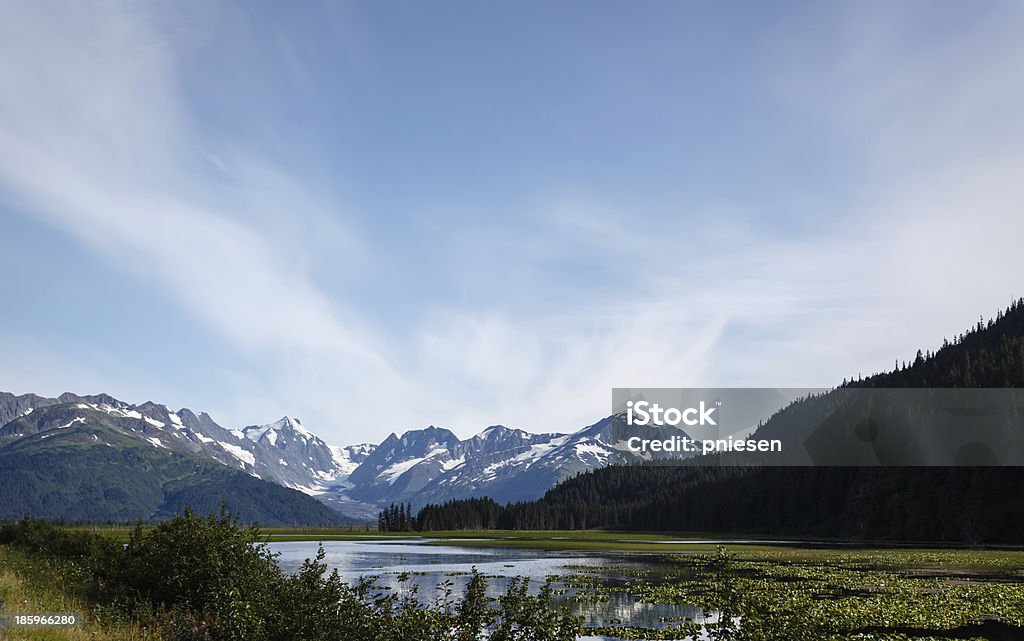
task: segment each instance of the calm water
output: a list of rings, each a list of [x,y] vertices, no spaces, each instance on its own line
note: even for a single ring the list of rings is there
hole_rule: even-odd
[[[635,577],[637,571],[656,572],[663,561],[654,555],[631,555],[600,553],[550,551],[515,548],[473,548],[454,545],[427,545],[426,541],[406,540],[390,542],[366,541],[329,541],[323,543],[328,567],[337,570],[343,579],[353,583],[361,577],[375,577],[375,584],[397,590],[402,588],[397,575],[404,572],[410,573],[409,582],[418,585],[421,599],[432,603],[440,594],[438,584],[450,580],[456,596],[463,594],[472,567],[488,577],[489,596],[496,597],[504,593],[511,577],[529,577],[533,593],[551,576],[584,575],[597,578],[606,585],[614,588]],[[701,609],[688,605],[655,605],[639,603],[624,591],[615,590],[608,600],[587,599],[570,601],[577,613],[583,616],[587,625],[611,625],[618,624],[665,628],[665,620],[680,620],[684,617],[702,620]],[[279,542],[270,544],[270,549],[279,554],[278,561],[285,572],[296,572],[306,558],[315,557],[319,543],[314,542]],[[578,594],[576,589],[556,580],[554,588],[568,590],[568,597]]]

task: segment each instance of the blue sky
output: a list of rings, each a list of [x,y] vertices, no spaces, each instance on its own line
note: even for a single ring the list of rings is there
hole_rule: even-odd
[[[542,432],[575,430],[608,412],[611,386],[826,386],[909,359],[1021,295],[1024,167],[1024,10],[1019,3],[317,2],[66,3],[7,3],[0,12],[0,271],[5,277],[0,332],[0,389],[44,394],[108,392],[121,398],[202,409],[232,428],[293,414],[334,443],[376,440],[391,432],[435,423],[468,435],[497,422]]]

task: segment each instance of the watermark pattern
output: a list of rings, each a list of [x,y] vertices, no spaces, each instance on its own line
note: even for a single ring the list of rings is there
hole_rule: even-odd
[[[80,627],[84,620],[84,614],[77,612],[43,613],[7,613],[0,610],[0,630],[8,630],[20,627]]]
[[[948,466],[975,466],[1024,465],[1024,389],[891,389],[845,388],[833,390],[806,388],[615,388],[612,395],[614,448],[650,463],[678,464],[680,460],[699,465]]]

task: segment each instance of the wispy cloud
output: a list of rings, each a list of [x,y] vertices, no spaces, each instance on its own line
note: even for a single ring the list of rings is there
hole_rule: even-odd
[[[710,202],[664,202],[655,210],[626,195],[609,196],[600,185],[575,185],[515,219],[437,229],[431,254],[467,292],[405,307],[399,324],[359,297],[405,297],[409,292],[373,289],[378,264],[349,205],[283,160],[243,140],[210,136],[183,86],[190,43],[149,6],[23,4],[0,7],[0,187],[6,202],[85,245],[101,260],[168,294],[190,317],[231,349],[235,360],[218,364],[224,379],[219,408],[230,422],[266,420],[283,411],[299,413],[337,441],[376,440],[385,432],[435,422],[466,433],[498,421],[539,430],[571,430],[597,419],[609,407],[611,386],[830,385],[847,375],[888,367],[893,358],[936,343],[1021,292],[1016,277],[1024,266],[1017,244],[1022,232],[1023,91],[1019,9],[975,21],[937,39],[921,33],[912,14],[858,5],[802,40],[807,24],[787,23],[761,42],[763,95],[849,163],[842,195],[794,175],[786,187],[818,215],[778,230],[765,222],[786,214],[787,200],[754,202],[739,185]],[[342,283],[369,282],[362,290],[325,286],[320,269],[324,260]],[[91,376],[80,371],[53,374],[62,389]],[[420,266],[411,258],[399,270],[414,273]],[[96,374],[98,386],[119,379]]]
[[[304,269],[304,255],[282,240],[281,218],[301,214],[303,224],[313,223],[312,244],[317,242],[316,220],[337,238],[343,236],[329,217],[318,214],[337,206],[303,190],[300,182],[266,159],[232,155],[227,161],[210,151],[192,123],[178,85],[171,41],[153,27],[143,7],[73,9],[77,16],[40,5],[6,8],[1,20],[6,25],[0,79],[0,181],[26,211],[88,245],[99,257],[164,289],[198,319],[247,354],[273,357],[267,367],[281,367],[282,381],[301,373],[298,384],[319,375],[303,361],[314,357],[328,374],[344,374],[331,382],[354,392],[364,386],[357,381],[399,389],[401,380],[380,352],[379,339],[347,306],[328,299]],[[229,179],[211,188],[208,174],[219,170]],[[288,393],[292,385],[268,391],[272,397]]]
[[[464,319],[448,347],[467,337],[486,342],[449,369],[472,371],[474,354],[488,354],[487,363],[510,363],[511,399],[528,399],[529,408],[504,407],[504,415],[570,418],[564,407],[597,407],[612,385],[830,386],[844,377],[876,372],[969,326],[980,313],[990,314],[1023,292],[1017,276],[1024,272],[1024,255],[1015,249],[1024,230],[1024,183],[1018,176],[1024,157],[1024,88],[1014,80],[1024,74],[1024,53],[1013,35],[1022,24],[1019,10],[966,22],[939,39],[920,33],[920,13],[864,6],[807,43],[813,50],[794,48],[792,29],[764,41],[766,84],[781,79],[787,87],[775,96],[825,144],[840,146],[855,172],[846,177],[847,194],[821,192],[796,174],[791,189],[808,191],[818,212],[808,229],[774,231],[770,225],[750,225],[748,214],[760,210],[737,190],[724,195],[714,210],[672,213],[635,211],[577,195],[546,212],[539,255],[571,254],[596,273],[608,273],[606,292],[570,309],[538,296],[535,307],[517,311],[522,322],[506,320],[499,330]],[[500,372],[488,370],[487,380],[501,380]],[[460,353],[433,345],[435,353]]]

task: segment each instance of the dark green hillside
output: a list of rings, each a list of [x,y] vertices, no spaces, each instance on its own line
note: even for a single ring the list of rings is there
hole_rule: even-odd
[[[981,320],[970,330],[944,342],[943,346],[934,353],[918,351],[913,360],[900,363],[890,372],[878,374],[861,381],[852,381],[845,384],[854,387],[898,388],[903,387],[1024,387],[1024,299],[1019,299],[987,322]]]
[[[270,525],[297,524],[334,524],[340,521],[338,516],[313,498],[190,454],[159,447],[104,426],[85,424],[26,436],[0,448],[0,518],[11,519],[30,513],[33,517],[69,521],[133,521],[167,517],[189,505],[201,511],[216,510],[222,503],[245,520]]]
[[[818,467],[679,467],[651,466],[614,466],[573,477],[549,491],[538,501],[506,506],[494,518],[497,527],[515,529],[569,529],[602,527],[628,529],[720,532],[860,539],[1024,544],[1024,468],[1012,467],[850,467],[840,468]],[[1017,301],[993,320],[979,325],[943,345],[936,353],[922,353],[912,362],[863,380],[845,383],[846,387],[1024,387],[1024,301]],[[795,403],[766,422],[758,434],[783,435],[820,420],[831,397],[827,394]],[[471,506],[458,503],[431,507],[420,514],[451,528],[470,526],[481,519]]]
[[[569,529],[591,527],[661,531],[725,532],[800,537],[972,543],[1024,543],[1024,470],[1017,468],[885,468],[770,467],[754,468],[610,467],[574,478],[551,490],[539,502],[507,506],[498,520],[498,527],[512,529]]]

